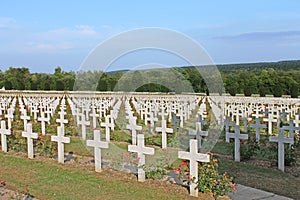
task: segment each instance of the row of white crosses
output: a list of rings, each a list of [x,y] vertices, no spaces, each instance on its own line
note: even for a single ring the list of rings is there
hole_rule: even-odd
[[[38,139],[38,133],[33,133],[32,130],[32,125],[31,123],[27,123],[27,120],[30,120],[30,117],[26,115],[27,113],[26,109],[25,108],[25,104],[30,106],[30,101],[34,99],[34,98],[29,99],[25,98],[19,97],[19,104],[21,113],[21,118],[25,119],[26,121],[26,127],[25,125],[24,130],[22,133],[22,137],[26,137],[27,139],[27,150],[28,158],[33,159],[34,157],[33,139]],[[63,126],[59,126],[57,130],[57,136],[53,136],[51,137],[51,141],[58,142],[58,162],[63,163],[64,161],[64,143],[69,143],[70,139],[66,137],[64,137],[64,131]],[[1,137],[1,144],[3,152],[7,152],[7,144],[6,137],[7,135],[11,135],[11,131],[10,128],[6,130],[6,123],[3,119],[1,122],[1,127],[0,131]],[[43,114],[41,114],[41,119],[37,118],[37,120],[42,122],[46,120]],[[15,98],[12,102],[12,106],[14,107],[16,102]],[[42,130],[43,134],[45,134],[45,130],[42,124]],[[61,107],[65,104],[63,99]],[[42,109],[39,112],[44,113]],[[25,103],[23,105],[23,99]],[[58,101],[53,101],[56,102]]]
[[[106,135],[106,141],[110,142],[110,130],[114,131],[115,124],[115,120],[117,119],[119,111],[122,101],[118,98],[106,98],[108,97],[100,98],[91,98],[87,96],[83,96],[79,97],[74,96],[73,98],[68,98],[69,103],[72,111],[73,117],[74,115],[78,126],[81,126],[82,139],[86,141],[86,127],[91,125],[90,117],[92,121],[92,125],[93,129],[100,127],[104,127]],[[101,121],[101,117],[105,117],[105,121],[101,122],[98,127],[98,120]],[[107,114],[110,107],[112,107],[109,114]]]
[[[299,114],[295,115],[295,120],[290,119],[289,124],[289,126],[285,126],[279,127],[278,125],[278,136],[273,136],[269,137],[269,141],[272,142],[277,142],[278,144],[278,169],[284,171],[284,143],[289,143],[287,144],[292,145],[294,142],[294,136],[295,132],[300,130],[299,125]],[[233,138],[235,142],[234,148],[234,153],[235,161],[240,161],[240,140],[247,140],[249,135],[245,134],[241,134],[240,131],[240,126],[238,125],[233,124],[235,123],[229,121],[230,117],[226,117],[225,127],[226,135],[226,140],[228,143],[230,138]],[[260,130],[266,128],[266,124],[261,124],[259,118],[256,118],[254,124],[250,124],[250,128],[255,128],[256,141],[259,142],[260,138]],[[234,129],[234,133],[229,132],[230,128],[230,126],[234,126],[235,130]],[[284,131],[288,131],[288,137],[285,137],[285,135]],[[256,113],[257,117],[259,113]],[[270,114],[269,111],[268,114]]]

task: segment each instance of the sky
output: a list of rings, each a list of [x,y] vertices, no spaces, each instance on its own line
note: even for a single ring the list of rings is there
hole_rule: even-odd
[[[96,46],[121,33],[140,28],[154,27],[176,31],[185,35],[199,43],[216,64],[260,62],[287,60],[300,60],[300,0],[255,0],[247,1],[233,0],[219,1],[215,0],[205,1],[196,0],[186,1],[160,1],[156,0],[148,1],[117,1],[113,0],[107,1],[59,1],[55,0],[47,1],[29,0],[25,1],[9,0],[11,1],[0,0],[0,69],[4,71],[11,67],[27,67],[32,72],[38,72],[53,73],[55,68],[59,66],[65,71],[78,71],[84,61]],[[186,62],[169,54],[146,51],[142,51],[132,55],[124,56],[112,64],[111,70],[125,69],[149,63],[158,63],[171,66],[185,66]]]

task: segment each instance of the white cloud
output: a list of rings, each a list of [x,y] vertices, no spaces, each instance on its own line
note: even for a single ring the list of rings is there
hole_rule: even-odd
[[[65,37],[69,38],[78,37],[86,37],[97,36],[98,34],[94,26],[84,25],[77,25],[73,28],[64,28],[52,30],[50,30],[44,33],[41,33],[42,35],[50,37]]]
[[[0,18],[0,29],[12,28],[16,26],[16,22],[15,19],[11,18]]]
[[[67,50],[72,49],[75,47],[71,44],[64,43],[60,44],[41,43],[39,44],[33,44],[28,46],[28,50],[39,52],[54,52]]]

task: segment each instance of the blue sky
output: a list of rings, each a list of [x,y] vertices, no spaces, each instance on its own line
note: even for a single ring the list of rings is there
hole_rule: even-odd
[[[49,1],[18,1],[14,0],[8,1],[1,0],[0,5],[0,69],[5,70],[11,66],[18,67],[28,67],[33,72],[53,72],[56,66],[60,66],[66,71],[77,71],[84,60],[88,55],[98,44],[119,33],[137,28],[150,27],[158,27],[170,29],[183,33],[195,40],[204,47],[215,63],[229,63],[275,61],[283,60],[300,59],[300,1],[296,0],[262,0],[242,1],[236,0],[218,1],[214,0],[210,1],[130,1],[59,1],[55,0]],[[161,62],[165,65],[185,66],[185,63],[170,56],[143,53],[115,63],[112,69],[121,69],[150,62]],[[137,64],[135,58],[140,61]],[[148,58],[153,56],[153,60]]]

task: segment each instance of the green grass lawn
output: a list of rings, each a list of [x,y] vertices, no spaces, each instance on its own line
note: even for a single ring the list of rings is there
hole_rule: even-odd
[[[237,183],[260,189],[267,191],[273,192],[273,193],[293,198],[294,199],[299,199],[300,195],[300,189],[299,191],[300,182],[300,178],[298,178],[288,174],[272,168],[266,168],[253,166],[243,162],[236,162],[224,159],[220,159],[219,168],[220,173],[225,171],[229,174],[234,177],[234,181]]]
[[[186,199],[190,198],[186,192],[186,195],[178,194],[172,191],[168,191],[162,187],[155,187],[143,183],[139,183],[134,179],[127,179],[121,176],[111,175],[109,170],[102,173],[98,173],[75,167],[71,165],[62,165],[52,161],[46,160],[41,161],[37,160],[31,160],[24,158],[0,153],[0,168],[1,172],[0,177],[7,181],[7,188],[32,195],[39,199],[68,199],[72,200],[77,199]]]

